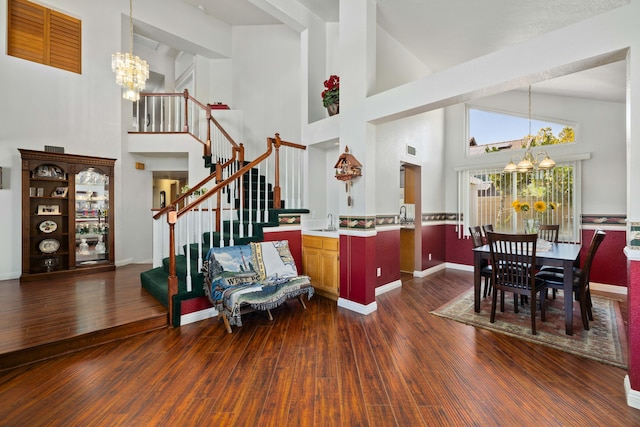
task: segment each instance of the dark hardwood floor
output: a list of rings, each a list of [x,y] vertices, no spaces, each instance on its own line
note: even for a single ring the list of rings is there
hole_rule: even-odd
[[[448,270],[423,278],[403,277],[403,287],[377,297],[378,310],[366,317],[337,307],[335,302],[315,295],[304,310],[295,300],[273,311],[274,322],[259,312],[243,315],[244,326],[227,335],[222,323],[213,318],[174,329],[166,327],[0,372],[0,426],[188,426],[192,425],[285,426],[499,426],[509,425],[582,426],[640,426],[640,411],[627,406],[623,386],[624,370],[431,315],[432,311],[472,286],[472,273]],[[17,325],[12,334],[6,326],[0,334],[4,348],[37,342],[35,336],[61,337],[61,330],[89,328],[89,323],[104,324],[134,315],[128,311],[148,311],[151,318],[159,308],[138,309],[132,299],[148,300],[136,275],[145,268],[129,265],[114,272],[76,278],[77,297],[56,298],[57,292],[40,290],[40,300],[12,281],[0,282],[3,322]],[[83,288],[102,280],[104,289],[88,291]],[[56,289],[57,282],[40,283],[46,289]],[[59,313],[61,319],[48,318],[44,313]],[[130,308],[105,308],[117,302]],[[4,299],[21,294],[25,301]],[[89,313],[96,313],[99,320],[89,320]]]
[[[18,280],[0,281],[0,313],[5,322],[0,323],[0,370],[35,361],[155,329],[167,327],[167,310],[141,287],[139,273],[152,267],[148,263],[119,267],[116,271],[20,284]]]

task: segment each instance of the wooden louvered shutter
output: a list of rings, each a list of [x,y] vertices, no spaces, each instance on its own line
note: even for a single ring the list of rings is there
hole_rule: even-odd
[[[25,0],[9,0],[8,26],[8,55],[74,72],[81,73],[81,21]]]
[[[49,65],[66,70],[78,73],[81,73],[81,21],[54,11],[50,11],[49,52]]]
[[[9,4],[8,27],[8,54],[17,57],[39,63],[45,63],[45,16],[46,10],[44,7],[22,0],[10,0]]]

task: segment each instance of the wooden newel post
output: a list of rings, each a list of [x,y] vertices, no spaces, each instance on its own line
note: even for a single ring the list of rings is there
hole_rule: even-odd
[[[177,294],[178,290],[178,279],[176,273],[175,242],[175,224],[177,221],[177,211],[172,210],[168,212],[167,219],[169,226],[169,243],[170,247],[169,262],[168,293],[168,323],[173,327],[173,313],[174,309],[173,304],[173,296]]]
[[[206,106],[206,110],[207,132],[207,139],[204,148],[204,156],[211,156],[211,104],[207,104]]]
[[[274,182],[273,201],[275,209],[281,209],[281,188],[279,182],[280,178],[279,155],[279,151],[281,144],[281,140],[278,132],[275,135],[275,157],[274,178]]]
[[[221,220],[220,220],[222,213],[222,191],[218,191],[217,194],[216,214],[215,229],[216,233],[221,231],[220,225],[221,227]],[[222,164],[219,158],[215,169],[216,179],[216,184],[222,182]]]
[[[187,132],[189,131],[188,120],[188,102],[189,96],[188,89],[185,89],[183,93],[184,95],[184,119],[183,132]]]

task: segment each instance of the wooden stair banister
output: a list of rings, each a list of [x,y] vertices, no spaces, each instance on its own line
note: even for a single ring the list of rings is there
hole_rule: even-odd
[[[134,111],[136,128],[142,133],[188,134],[203,146],[203,157],[210,174],[153,215],[154,221],[167,215],[168,228],[154,227],[154,268],[165,262],[169,270],[167,285],[170,325],[174,320],[174,297],[179,291],[179,285],[184,279],[182,260],[178,268],[177,258],[185,253],[187,267],[186,280],[187,292],[192,292],[191,271],[197,271],[195,264],[190,264],[190,259],[197,260],[199,270],[206,254],[201,245],[207,240],[209,245],[214,245],[214,232],[216,236],[215,245],[235,245],[234,239],[254,238],[254,224],[270,222],[271,215],[269,209],[281,209],[286,206],[300,207],[301,195],[300,179],[291,178],[302,173],[302,157],[295,153],[289,158],[289,151],[281,163],[280,154],[282,147],[294,148],[294,152],[305,150],[305,146],[281,140],[280,134],[267,138],[267,150],[251,162],[245,164],[245,146],[241,143],[237,143],[213,116],[213,105],[200,103],[185,90],[181,93],[143,93]],[[201,195],[203,187],[211,185],[212,189]],[[284,163],[286,178],[281,172]],[[202,229],[206,230],[206,240],[202,234]],[[263,224],[257,231],[261,236]],[[177,223],[183,216],[185,221]],[[177,277],[180,269],[180,283]]]
[[[280,175],[280,161],[279,154],[281,146],[288,146],[294,148],[302,149],[306,149],[306,147],[302,145],[293,143],[292,142],[282,141],[280,138],[279,133],[275,133],[275,138],[271,138],[275,149],[275,154],[274,159],[275,163],[274,180],[274,208],[279,209],[281,208],[281,198]]]
[[[172,324],[174,310],[173,303],[173,295],[176,295],[178,291],[178,279],[177,274],[175,253],[172,254],[169,259],[168,293],[167,303],[168,313],[168,324]],[[170,247],[175,248],[175,225],[177,221],[177,215],[176,211],[170,211],[167,216],[167,220],[169,227],[169,233]]]
[[[184,89],[184,121],[183,132],[189,132],[188,117],[188,106],[189,94],[187,89]]]
[[[200,205],[205,201],[215,195],[218,201],[217,209],[218,215],[221,215],[221,190],[265,160],[270,156],[273,151],[273,138],[267,138],[267,149],[264,153],[254,160],[244,165],[226,179],[222,180],[222,168],[216,168],[216,172],[199,183],[195,187],[175,201],[171,206],[178,206],[179,200],[183,200],[195,191],[200,188],[213,177],[219,180],[213,188],[178,210],[169,210],[167,217],[169,228],[169,263],[168,292],[168,303],[169,319],[173,319],[173,297],[178,291],[178,282],[176,266],[176,258],[175,225],[179,218]]]

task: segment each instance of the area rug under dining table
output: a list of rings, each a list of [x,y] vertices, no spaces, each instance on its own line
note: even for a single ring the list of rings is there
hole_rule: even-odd
[[[513,296],[509,293],[505,295],[505,311],[501,313],[498,299],[495,323],[490,323],[491,297],[481,298],[481,309],[479,313],[474,312],[474,302],[473,287],[451,301],[430,313],[476,327],[509,335],[531,342],[540,344],[622,368],[627,369],[627,344],[625,331],[618,301],[595,295],[592,295],[594,321],[589,322],[590,330],[584,330],[581,321],[579,303],[574,300],[574,335],[570,336],[565,334],[563,299],[562,292],[558,292],[557,298],[552,300],[550,291],[547,303],[546,323],[540,320],[540,313],[538,309],[536,320],[537,335],[532,335],[529,305],[520,305],[517,315],[513,309]]]

